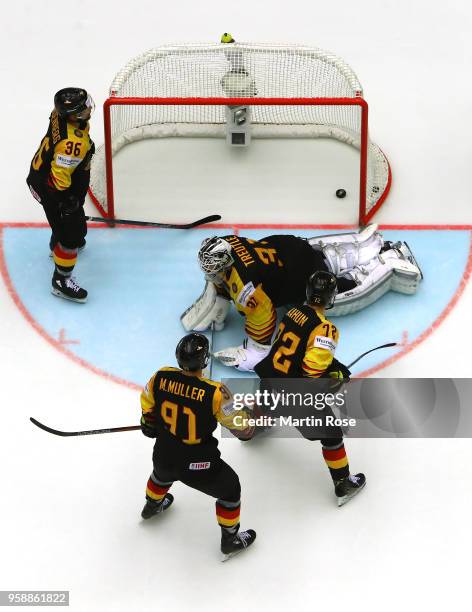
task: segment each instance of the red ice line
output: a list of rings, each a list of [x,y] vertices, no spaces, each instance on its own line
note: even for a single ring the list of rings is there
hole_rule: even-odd
[[[447,317],[456,305],[463,293],[472,272],[472,225],[381,225],[379,229],[432,230],[464,230],[471,231],[468,257],[466,266],[460,283],[450,301],[434,322],[417,338],[409,344],[404,332],[401,344],[403,348],[394,355],[373,367],[358,374],[355,378],[362,378],[367,377],[390,365],[415,348],[433,333]],[[39,334],[50,344],[70,359],[85,368],[100,376],[134,390],[141,390],[141,386],[113,375],[92,365],[65,348],[61,342],[52,338],[32,316],[21,301],[14,287],[6,265],[3,243],[3,227],[50,227],[45,223],[25,223],[21,222],[7,223],[0,222],[0,271],[7,289],[14,303],[26,319]],[[224,228],[231,228],[235,232],[239,229],[287,228],[312,229],[347,229],[355,227],[350,225],[267,225],[238,224],[228,225],[212,224],[203,227]],[[90,224],[91,227],[104,227],[100,224]]]
[[[6,265],[3,240],[3,227],[0,223],[0,271],[6,286],[7,290],[16,306],[27,320],[40,336],[60,352],[67,357],[79,365],[107,379],[125,386],[134,390],[141,390],[141,386],[135,384],[115,376],[94,366],[76,355],[69,350],[59,341],[52,338],[36,320],[32,316],[26,308],[19,297],[14,287]],[[48,227],[48,226],[42,223],[42,227]]]
[[[318,229],[323,230],[354,229],[358,228],[358,224],[302,224],[298,223],[290,224],[256,224],[246,223],[236,224],[212,223],[195,229],[231,229],[235,230],[246,229]],[[472,224],[379,224],[379,230],[453,230],[472,231]],[[0,228],[49,228],[48,224],[44,222],[0,222]],[[166,228],[158,228],[128,225],[120,229],[160,230]],[[105,224],[92,222],[87,224],[89,228],[105,228]]]
[[[472,272],[472,232],[470,236],[469,251],[466,266],[460,283],[448,304],[432,324],[411,343],[406,343],[401,350],[391,357],[377,365],[362,372],[355,377],[358,378],[365,378],[392,364],[415,348],[425,340],[438,328],[451,312],[458,302],[464,291]]]
[[[59,340],[58,340],[61,345],[70,344],[76,344],[76,345],[80,344],[80,340],[67,339],[66,336],[65,329],[61,328],[59,332]]]

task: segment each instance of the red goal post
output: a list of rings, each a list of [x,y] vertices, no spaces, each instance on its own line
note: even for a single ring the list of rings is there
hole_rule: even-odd
[[[124,144],[145,138],[167,136],[215,136],[224,137],[227,109],[241,108],[251,113],[248,130],[255,137],[330,137],[347,143],[359,149],[359,225],[367,225],[387,197],[391,183],[391,173],[388,161],[379,147],[369,140],[368,107],[353,73],[348,73],[352,96],[310,97],[277,96],[263,97],[264,83],[258,72],[259,55],[254,51],[254,61],[250,52],[254,48],[243,44],[238,47],[244,51],[244,70],[228,70],[232,78],[229,91],[239,93],[235,78],[247,80],[242,96],[149,96],[140,94],[154,90],[141,75],[137,79],[135,66],[146,66],[147,71],[154,55],[160,59],[181,51],[182,47],[160,48],[137,58],[118,74],[110,90],[110,97],[104,102],[104,146],[99,149],[92,165],[90,196],[103,216],[113,219],[115,215],[113,173],[113,156]],[[330,54],[316,50],[316,60],[339,70],[340,64],[343,79],[350,69],[347,65]],[[248,69],[256,75],[253,91],[247,92]],[[210,45],[213,54],[222,48],[227,59],[228,51],[223,45]],[[232,48],[232,69],[235,54],[243,53]],[[331,83],[321,88],[323,94],[332,87]],[[166,94],[174,87],[158,87]],[[133,78],[137,82],[131,87],[124,86]],[[334,94],[346,90],[336,85]],[[281,49],[289,54],[294,53],[294,48]],[[193,52],[209,48],[196,46]],[[301,48],[306,63],[306,48]],[[309,58],[315,57],[314,50],[310,50]],[[222,93],[228,94],[228,84]],[[188,55],[189,49],[185,45],[184,52]],[[223,81],[220,68],[219,83]],[[198,85],[197,91],[207,89]],[[311,88],[303,86],[303,93]],[[313,90],[321,91],[318,84]],[[266,90],[278,89],[265,86]],[[120,95],[130,92],[136,95]],[[267,45],[262,50],[267,52]]]

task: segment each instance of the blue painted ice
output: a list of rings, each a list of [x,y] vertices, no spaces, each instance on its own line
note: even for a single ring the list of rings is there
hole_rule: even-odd
[[[89,292],[89,301],[85,306],[53,297],[49,291],[53,265],[48,255],[49,230],[45,228],[6,228],[4,234],[4,248],[7,267],[18,296],[31,315],[52,338],[59,339],[60,334],[79,343],[66,346],[70,351],[97,368],[141,386],[158,367],[175,364],[174,351],[177,341],[183,334],[179,319],[181,312],[193,302],[203,289],[203,280],[196,261],[196,253],[202,239],[216,233],[223,235],[231,231],[200,229],[191,231],[91,228],[87,238],[87,248],[79,257],[76,273],[78,280]],[[393,341],[401,341],[404,333],[408,333],[408,342],[412,342],[436,320],[458,288],[466,265],[470,242],[470,232],[466,231],[385,231],[384,238],[394,240],[407,240],[426,276],[414,297],[390,293],[362,312],[336,319],[342,336],[336,357],[346,363],[373,346]],[[230,315],[225,330],[215,334],[214,351],[240,342],[243,337],[243,319],[233,310]],[[359,372],[380,363],[398,349],[387,349],[368,356],[355,367],[354,372]],[[238,373],[215,363],[213,369],[213,378],[234,377]],[[287,233],[287,231],[246,230],[240,233],[256,239],[272,233]],[[305,237],[326,232],[309,230],[291,231]]]

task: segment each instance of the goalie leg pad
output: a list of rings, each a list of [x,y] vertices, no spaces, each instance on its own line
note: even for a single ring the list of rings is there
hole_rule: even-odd
[[[203,331],[209,328],[212,323],[215,322],[215,330],[220,331],[224,326],[224,322],[230,307],[230,302],[222,297],[217,295],[215,286],[212,282],[207,282],[203,292],[197,299],[180,317],[182,325],[186,331]]]
[[[376,301],[389,290],[412,295],[416,292],[422,277],[422,273],[415,260],[414,256],[406,243],[396,243],[393,248],[386,251],[374,259],[365,266],[358,266],[348,275],[357,282],[357,286],[353,289],[337,295],[333,308],[328,311],[331,316],[339,316],[354,313],[368,306]]]
[[[360,232],[355,232],[323,236],[317,236],[309,239],[308,242],[313,248],[322,252],[330,269],[335,276],[342,276],[352,270],[357,266],[362,266],[367,264],[380,253],[383,245],[383,238],[377,230],[377,224],[371,224],[365,228]]]
[[[346,232],[338,234],[334,234],[315,236],[307,240],[313,247],[317,245],[323,246],[326,244],[339,243],[337,244],[348,243],[354,243],[352,242],[362,243],[367,241],[378,231],[378,224],[373,223],[367,226],[358,232]]]
[[[195,331],[204,331],[210,327],[213,322],[215,331],[221,331],[224,327],[226,317],[230,308],[230,301],[227,300],[220,296],[217,296],[213,306],[209,312],[193,329]]]

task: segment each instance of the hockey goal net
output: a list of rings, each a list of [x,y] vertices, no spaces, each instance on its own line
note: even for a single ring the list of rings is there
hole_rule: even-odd
[[[228,44],[201,44],[165,46],[151,50],[130,61],[115,77],[104,105],[105,142],[97,151],[92,164],[90,195],[100,212],[107,217],[114,218],[113,156],[128,143],[149,138],[198,136],[226,138],[229,145],[247,146],[252,138],[333,138],[359,149],[359,225],[366,225],[388,195],[391,179],[388,160],[378,146],[368,138],[368,109],[359,80],[353,71],[343,60],[328,52],[315,48],[300,46],[233,43]]]

